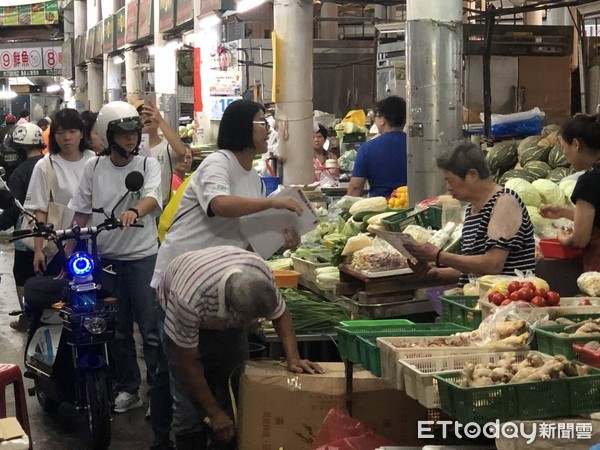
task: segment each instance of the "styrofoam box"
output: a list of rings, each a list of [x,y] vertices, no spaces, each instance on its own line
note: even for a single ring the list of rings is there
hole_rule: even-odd
[[[500,352],[486,353],[479,353],[468,355],[441,356],[429,358],[419,358],[408,360],[399,360],[399,364],[403,366],[406,394],[420,403],[427,408],[433,409],[441,406],[437,384],[437,380],[433,376],[434,373],[440,373],[461,370],[469,363],[477,364],[481,363],[486,364],[494,363],[501,359],[502,355],[505,351]],[[538,354],[545,360],[552,358],[552,356],[533,351],[514,351],[510,352],[515,354],[516,362],[521,362],[530,354]]]
[[[552,307],[539,307],[531,306],[532,310],[539,314],[547,313],[551,319],[564,315],[575,314],[600,314],[600,297],[565,297],[560,299],[560,305]],[[480,298],[478,302],[479,306],[482,311],[482,317],[485,318],[492,314],[497,307],[486,299]],[[577,306],[583,299],[588,299],[594,304],[590,306]]]
[[[403,391],[405,390],[405,383],[403,375],[403,366],[397,363],[401,359],[408,360],[416,358],[429,358],[442,356],[461,355],[469,355],[475,353],[488,353],[498,351],[512,351],[515,349],[474,346],[450,347],[452,346],[440,347],[427,347],[428,344],[436,341],[441,338],[451,339],[451,336],[430,336],[426,337],[383,337],[377,338],[377,343],[380,349],[381,361],[381,369],[382,377],[387,380],[397,389]],[[397,344],[409,344],[414,345],[411,347],[398,347]]]

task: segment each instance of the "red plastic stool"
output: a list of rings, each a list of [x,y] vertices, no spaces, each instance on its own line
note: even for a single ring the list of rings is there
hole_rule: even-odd
[[[4,418],[7,416],[6,407],[6,386],[12,382],[14,385],[15,406],[17,419],[28,436],[29,440],[29,448],[32,449],[32,439],[29,424],[28,413],[23,380],[19,366],[12,364],[0,364],[0,418]]]

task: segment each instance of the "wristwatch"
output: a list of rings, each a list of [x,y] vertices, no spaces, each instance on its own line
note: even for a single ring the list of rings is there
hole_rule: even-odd
[[[140,216],[139,212],[137,208],[131,207],[133,208],[129,208],[128,211],[131,211],[135,213],[137,217],[135,218],[139,218]]]

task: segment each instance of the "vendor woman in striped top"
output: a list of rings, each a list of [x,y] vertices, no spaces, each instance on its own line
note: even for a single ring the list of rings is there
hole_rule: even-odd
[[[469,203],[462,233],[460,253],[456,254],[445,252],[431,244],[406,245],[406,249],[417,259],[418,263],[410,266],[416,274],[438,279],[444,282],[457,282],[462,286],[467,283],[469,274],[477,275],[496,274],[514,275],[515,268],[522,271],[535,270],[535,249],[533,227],[525,205],[516,193],[499,185],[493,180],[481,149],[476,145],[466,142],[461,143],[448,153],[438,157],[436,163],[443,172],[448,190],[454,198]]]

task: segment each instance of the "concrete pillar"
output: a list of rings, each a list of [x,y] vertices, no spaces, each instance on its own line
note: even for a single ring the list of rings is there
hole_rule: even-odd
[[[84,0],[74,0],[74,29],[75,37],[85,35],[87,28],[87,8]],[[77,98],[85,103],[87,99],[87,79],[86,74],[83,68],[79,66],[75,66],[75,79],[74,85]]]
[[[97,112],[101,109],[103,102],[103,76],[102,65],[95,62],[88,62],[87,68],[88,108],[93,112]],[[87,23],[88,27],[94,26],[101,20],[100,3],[92,1],[86,2],[87,10]]]
[[[445,191],[445,184],[441,171],[436,167],[435,158],[440,152],[453,148],[462,137],[462,0],[408,0],[407,5],[406,40],[408,155],[408,178],[410,203],[415,204],[427,198],[441,194]]]
[[[144,98],[144,88],[141,70],[135,68],[139,62],[137,53],[133,50],[129,50],[124,53],[125,65],[125,74],[127,97],[127,101],[131,103]]]
[[[122,73],[121,64],[114,63],[112,57],[109,57],[107,53],[103,55],[104,69],[104,79],[105,85],[104,89],[105,95],[105,101],[108,102],[118,101],[122,99],[122,91],[121,87],[122,77]]]
[[[275,117],[278,123],[280,144],[279,153],[284,163],[283,172],[285,184],[305,184],[314,181],[314,173],[312,164],[313,154],[313,59],[312,18],[312,0],[274,0],[274,26],[277,37],[277,61],[276,110]]]
[[[155,50],[154,57],[155,86],[157,105],[163,116],[169,125],[175,129],[177,129],[179,122],[177,103],[177,43],[174,41],[166,42],[159,30],[159,18],[160,2],[154,0],[154,46]]]
[[[93,62],[89,62],[87,66],[88,68],[87,72],[88,78],[88,109],[93,112],[98,112],[101,108],[103,104],[103,77],[102,64]]]
[[[323,39],[334,40],[338,40],[338,22],[334,21],[320,21],[320,34],[317,38]],[[320,10],[320,18],[338,18],[338,10],[339,8],[337,4],[328,2],[324,2],[326,3],[322,3]]]

